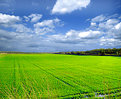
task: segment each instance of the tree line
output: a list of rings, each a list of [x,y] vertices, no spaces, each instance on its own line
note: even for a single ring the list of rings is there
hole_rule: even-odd
[[[110,49],[111,48],[107,49],[96,49],[88,51],[78,51],[64,52],[58,52],[54,54],[64,54],[77,55],[90,55],[103,56],[121,56],[121,48],[116,48]]]
[[[121,56],[121,48],[117,48],[109,49],[111,48],[107,49],[96,49],[88,51],[78,51],[64,52],[56,52],[53,54],[63,54],[76,55],[90,55],[103,56]],[[5,54],[5,53],[8,54],[44,54],[46,53],[38,52],[23,52],[9,51],[0,51],[1,55],[2,53]]]

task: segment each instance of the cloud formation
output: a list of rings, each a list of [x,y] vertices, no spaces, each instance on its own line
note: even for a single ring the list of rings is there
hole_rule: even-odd
[[[47,20],[41,21],[43,22],[39,22],[35,24],[34,23],[35,33],[43,35],[44,34],[51,32],[51,33],[54,32],[54,28],[58,25],[62,25],[60,23],[61,20],[57,18],[49,20]]]
[[[76,44],[80,44],[84,46],[85,44],[89,44],[87,46],[96,44],[96,45],[100,46],[104,46],[113,47],[121,46],[121,23],[119,19],[119,17],[115,17],[115,18],[110,16],[98,15],[100,16],[96,16],[96,17],[91,19],[90,23],[90,27],[86,28],[88,29],[78,31],[76,30],[70,30],[66,33],[64,35],[60,34],[50,36],[50,40],[52,40],[52,41],[57,43]]]
[[[32,22],[37,22],[42,18],[42,14],[32,14],[28,16],[24,16],[24,17],[27,23],[29,21]]]
[[[0,24],[3,25],[13,24],[14,23],[20,21],[20,17],[19,16],[9,15],[0,13]]]
[[[53,14],[58,13],[62,14],[69,13],[75,10],[82,10],[80,9],[85,8],[90,4],[91,0],[57,0],[57,1],[52,10],[52,12]]]
[[[44,27],[45,26],[53,28],[56,27],[54,25],[59,22],[61,21],[57,18],[55,19],[49,20],[45,20],[41,22],[39,22],[35,24],[34,23],[34,27]]]
[[[24,20],[21,20],[24,18],[19,16],[9,15],[0,13],[0,27],[3,27],[1,28],[0,29],[0,50],[9,51],[42,51],[50,52],[59,51],[67,51],[80,50],[80,48],[83,48],[87,50],[89,49],[98,48],[113,47],[117,47],[121,46],[121,23],[120,16],[110,16],[100,15],[90,19],[90,26],[83,30],[79,30],[71,29],[69,30],[65,33],[60,33],[60,34],[56,31],[55,30],[57,26],[62,26],[61,20],[57,18],[46,20],[45,20],[38,22],[32,23],[29,21],[32,26],[32,27],[27,26]]]
[[[32,31],[32,30],[24,25],[25,24],[20,23],[22,20],[23,19],[18,16],[11,15],[5,14],[0,13],[0,26],[4,27],[5,28],[11,28],[11,30],[15,30],[17,32],[26,32],[24,31],[31,33]]]
[[[21,20],[24,18],[22,17],[12,15],[4,14],[1,13],[0,16],[0,26],[2,29],[0,28],[0,51],[42,51],[46,52],[44,51],[50,52],[48,51],[53,51],[56,49],[53,47],[57,45],[55,44],[53,44],[54,46],[50,45],[53,43],[47,40],[47,39],[42,37],[41,35],[44,35],[49,32],[50,33],[52,33],[54,30],[56,26],[61,26],[60,19],[57,18],[49,20],[46,20],[32,24],[32,28],[28,27],[24,20]],[[31,25],[31,21],[29,21],[30,23]],[[40,30],[35,30],[38,29]]]
[[[101,22],[105,20],[107,18],[103,15],[99,15],[99,16],[94,17],[96,18],[91,19],[92,22]]]

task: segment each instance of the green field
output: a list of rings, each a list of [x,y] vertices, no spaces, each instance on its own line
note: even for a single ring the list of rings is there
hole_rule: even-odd
[[[49,54],[1,54],[0,57],[0,98],[7,99],[9,98],[14,99],[24,99],[28,98],[37,99],[46,99],[48,98],[52,99],[59,98],[59,99],[82,98],[91,97],[92,99],[95,98],[99,98],[104,97],[104,95],[110,99],[121,99],[121,57],[109,56],[81,56],[71,55]]]

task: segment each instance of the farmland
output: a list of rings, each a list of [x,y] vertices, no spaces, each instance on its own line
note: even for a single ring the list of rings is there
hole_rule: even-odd
[[[106,97],[110,97],[110,99],[117,98],[115,99],[120,99],[121,97],[121,57],[113,56],[84,56],[72,55],[50,54],[1,54],[0,57],[0,89],[1,87],[0,94],[0,98],[2,98],[9,99],[7,98],[18,99],[31,98],[35,99],[40,98],[44,99],[51,98],[62,98],[60,99],[65,98],[63,99],[70,98],[87,98],[85,97],[97,98]]]

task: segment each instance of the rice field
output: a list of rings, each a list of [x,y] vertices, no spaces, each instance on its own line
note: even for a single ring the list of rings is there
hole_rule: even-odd
[[[84,56],[53,54],[0,54],[0,99],[53,99],[74,99],[89,98],[93,99],[97,98],[116,99],[121,99],[121,57],[109,56]]]

